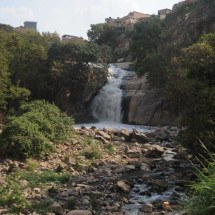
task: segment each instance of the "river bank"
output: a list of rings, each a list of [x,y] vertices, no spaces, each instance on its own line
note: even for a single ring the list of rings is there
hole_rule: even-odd
[[[9,175],[14,177],[13,180],[18,182],[21,186],[20,191],[20,195],[24,195],[27,200],[37,203],[42,208],[41,204],[44,202],[49,202],[45,212],[40,210],[32,209],[22,211],[23,214],[64,214],[75,215],[73,214],[88,215],[92,214],[101,215],[120,215],[125,214],[129,215],[144,214],[178,214],[180,202],[185,197],[185,185],[193,176],[192,169],[189,164],[187,152],[175,140],[178,130],[173,127],[159,129],[151,133],[144,133],[136,131],[129,132],[128,130],[105,129],[87,128],[78,128],[69,142],[57,145],[56,150],[53,154],[47,155],[44,159],[33,161],[37,163],[31,174],[44,179],[44,173],[48,171],[52,175],[52,179],[46,183],[42,181],[32,183],[30,177],[23,177],[24,173],[29,170],[29,162],[23,162],[11,160],[3,160],[0,165],[1,177],[1,186],[5,186],[8,180]],[[56,173],[58,177],[69,175],[69,177],[65,184],[57,183]],[[10,208],[2,208],[1,210],[7,210]],[[163,206],[166,201],[167,207]],[[18,174],[18,178],[13,175]]]

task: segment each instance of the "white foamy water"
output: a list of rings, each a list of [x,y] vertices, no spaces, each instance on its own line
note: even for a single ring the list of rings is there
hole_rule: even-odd
[[[128,72],[128,71],[118,68],[112,65],[110,65],[109,71],[109,75],[107,84],[102,88],[98,94],[94,99],[91,105],[92,115],[100,122],[114,122],[118,123],[121,122],[122,116],[121,110],[122,94],[122,89],[121,91],[120,86],[122,83],[123,78]]]
[[[141,132],[148,132],[148,133],[152,132],[156,129],[158,128],[154,127],[139,125],[135,125],[119,123],[109,122],[102,122],[100,123],[90,123],[85,124],[83,123],[81,124],[77,124],[76,123],[75,128],[81,128],[79,127],[83,126],[87,128],[90,128],[94,126],[98,129],[109,128],[111,128],[119,130],[123,129],[127,129],[131,132],[134,128],[135,129]]]

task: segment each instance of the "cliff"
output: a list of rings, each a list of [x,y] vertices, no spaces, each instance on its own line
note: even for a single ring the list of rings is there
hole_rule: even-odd
[[[164,94],[160,89],[150,88],[149,84],[148,84],[146,75],[140,78],[134,73],[124,79],[122,87],[124,91],[123,102],[122,101],[123,113],[124,113],[123,118],[123,123],[137,124],[141,124],[153,126],[178,125],[181,119],[181,115],[178,115],[173,111],[169,102],[166,98]]]

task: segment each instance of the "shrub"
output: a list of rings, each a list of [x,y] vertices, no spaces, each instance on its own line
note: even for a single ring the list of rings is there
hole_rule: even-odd
[[[50,143],[65,140],[68,138],[72,128],[73,121],[69,117],[62,113],[60,111],[57,107],[47,102],[43,101],[32,101],[34,102],[27,103],[21,106],[20,109],[16,115],[8,118],[6,123],[3,128],[3,131],[0,137],[1,147],[1,154],[7,156],[23,159],[31,157],[38,157],[50,152],[53,150],[53,144]]]
[[[208,167],[203,169],[204,170],[198,170],[198,173],[197,173],[199,180],[193,183],[191,187],[192,195],[190,198],[188,198],[185,204],[185,208],[189,214],[194,215],[211,215],[215,214],[215,159],[214,161],[209,163]]]

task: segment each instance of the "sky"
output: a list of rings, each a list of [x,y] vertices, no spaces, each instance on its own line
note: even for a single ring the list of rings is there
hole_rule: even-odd
[[[37,27],[40,32],[56,32],[60,35],[67,34],[87,38],[87,32],[90,28],[90,25],[105,22],[105,18],[110,17],[115,18],[124,16],[133,11],[136,11],[148,14],[157,14],[158,9],[172,8],[173,4],[177,3],[181,0],[0,0],[0,23],[8,24],[14,27],[22,26],[25,21],[37,21]]]

